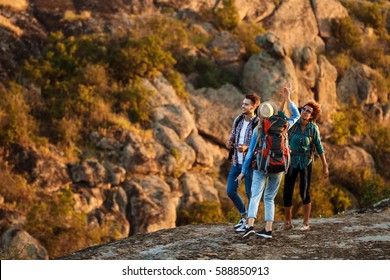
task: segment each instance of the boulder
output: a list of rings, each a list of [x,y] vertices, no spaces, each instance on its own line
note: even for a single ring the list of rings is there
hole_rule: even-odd
[[[237,117],[241,112],[241,104],[245,97],[236,87],[226,84],[219,89],[205,88],[196,90],[194,89],[190,89],[190,101],[194,108],[196,125],[198,129],[199,135],[210,140],[219,145],[224,146],[228,136],[232,128],[232,123],[235,117]]]
[[[378,91],[378,87],[375,80],[379,74],[373,69],[372,69],[366,65],[358,63],[355,63],[348,69],[344,77],[343,77],[337,85],[337,95],[339,100],[345,103],[349,103],[351,101],[351,97],[355,97],[359,104],[366,104],[364,105],[374,104],[379,101],[382,103],[387,102],[388,97],[383,93]],[[381,99],[380,96],[384,96]]]
[[[105,234],[101,238],[103,242],[107,242],[120,239],[125,238],[129,236],[130,228],[129,222],[123,214],[117,210],[114,209],[108,210],[105,208],[99,208],[94,210],[91,214],[89,218],[89,226],[90,230],[98,229],[101,233]]]
[[[11,143],[9,149],[7,159],[13,166],[13,171],[20,174],[27,174],[29,184],[33,184],[46,191],[53,192],[57,191],[67,186],[72,181],[69,177],[67,167],[60,156],[56,156],[56,152],[55,150],[48,156],[31,146],[23,146],[19,144]]]
[[[291,0],[281,2],[280,6],[275,10],[273,14],[264,20],[264,27],[268,30],[275,33],[288,47],[292,49],[296,48],[300,49],[306,46],[310,46],[317,52],[321,52],[325,50],[325,44],[319,35],[319,30],[316,18],[311,5],[311,0]]]
[[[217,64],[221,66],[225,69],[230,71],[238,75],[242,72],[242,68],[244,64],[242,56],[245,51],[243,44],[237,39],[228,31],[219,32],[209,44],[208,47],[211,51]]]
[[[280,101],[282,97],[280,93],[283,85],[289,80],[290,80],[294,89],[298,88],[298,82],[293,62],[288,55],[289,51],[277,35],[273,33],[268,33],[256,37],[256,43],[264,50],[255,55],[252,55],[244,67],[242,83],[244,88],[251,89],[259,93],[262,101],[267,101],[272,100],[276,102]],[[293,95],[292,98],[297,101],[297,95]]]
[[[174,104],[166,105],[153,109],[153,118],[154,122],[157,122],[164,126],[168,127],[174,130],[178,135],[180,140],[186,139],[195,128],[196,130],[195,122],[193,117],[184,105],[178,105]]]
[[[181,141],[179,137],[176,132],[172,129],[168,127],[160,125],[156,125],[154,131],[155,137],[166,149],[167,153],[173,156],[177,163],[177,167],[182,170],[186,170],[192,168],[193,164],[195,163],[196,157],[195,151],[187,144],[185,142]],[[165,155],[163,158],[166,159]]]
[[[198,164],[205,167],[212,167],[214,164],[214,158],[213,156],[215,149],[210,145],[199,135],[197,131],[194,130],[189,137],[187,141],[187,142],[194,150],[196,154],[196,164]]]
[[[337,76],[337,71],[335,67],[327,60],[325,56],[320,55],[318,58],[319,75],[316,81],[316,85],[315,90],[317,94],[317,100],[321,105],[321,112],[320,119],[325,121],[331,119],[331,115],[338,109],[336,84]]]
[[[102,206],[106,198],[105,189],[101,188],[91,188],[88,186],[81,184],[76,184],[72,186],[73,196],[73,200],[75,204],[74,208],[76,211],[80,211],[85,213],[89,213]]]
[[[193,203],[200,202],[205,202],[207,201],[220,203],[217,189],[214,186],[214,180],[210,177],[204,174],[197,172],[186,172],[180,179],[180,183],[183,193],[180,204],[180,208],[190,208]]]
[[[336,19],[343,18],[348,16],[348,12],[344,6],[337,0],[329,0],[325,1],[319,0],[311,0],[311,1],[321,37],[326,39],[331,37],[331,20]]]
[[[105,181],[109,184],[113,186],[116,186],[124,182],[126,178],[126,170],[122,167],[116,164],[106,161],[105,163],[104,161],[104,165],[106,169],[106,177]]]
[[[72,180],[76,183],[85,183],[91,187],[97,187],[101,185],[106,183],[106,170],[102,164],[96,159],[89,159],[84,161],[80,164],[70,164],[69,168]]]
[[[104,208],[110,211],[118,211],[124,216],[126,216],[126,208],[128,203],[128,199],[126,193],[122,187],[116,187],[111,188],[110,190],[106,190],[105,195],[106,198],[104,202]]]
[[[123,150],[120,151],[120,165],[124,168],[127,173],[144,174],[154,174],[159,172],[159,166],[156,160],[156,154],[162,153],[160,146],[156,145],[156,144],[152,138],[149,142],[145,142],[138,134],[128,131],[123,133],[123,135],[118,137],[122,138],[121,140],[125,142]]]
[[[0,241],[2,254],[1,259],[5,259],[34,260],[48,260],[49,258],[47,250],[34,238],[24,230],[17,228],[11,228],[4,232],[1,236]]]
[[[181,193],[171,189],[171,187],[158,176],[149,176],[141,179],[136,179],[132,181],[127,181],[123,187],[126,192],[128,199],[128,203],[126,212],[126,216],[130,224],[131,230],[130,234],[133,235],[137,233],[145,233],[167,228],[171,228],[176,226],[176,211]]]

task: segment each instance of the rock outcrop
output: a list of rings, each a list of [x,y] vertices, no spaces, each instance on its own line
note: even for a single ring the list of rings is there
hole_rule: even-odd
[[[377,72],[366,65],[355,64],[348,68],[344,77],[339,77],[336,69],[322,53],[330,37],[330,23],[332,19],[349,16],[339,1],[301,0],[280,1],[266,0],[235,0],[240,20],[263,24],[269,32],[257,36],[255,42],[262,50],[245,61],[243,44],[233,32],[218,30],[212,21],[204,22],[199,14],[204,8],[219,9],[224,1],[206,0],[189,1],[155,0],[66,1],[30,0],[27,6],[18,10],[0,3],[0,20],[9,24],[0,24],[0,81],[12,78],[28,56],[40,57],[50,31],[62,31],[66,36],[98,33],[115,34],[132,29],[135,17],[159,14],[165,8],[172,9],[178,18],[192,17],[189,24],[211,38],[207,45],[191,51],[197,59],[206,57],[225,69],[232,71],[240,81],[240,88],[227,83],[219,88],[196,88],[189,77],[183,77],[190,98],[179,98],[174,88],[162,73],[158,73],[152,78],[143,78],[142,84],[146,90],[153,92],[152,105],[152,125],[146,130],[138,131],[119,128],[107,134],[97,131],[90,133],[91,146],[96,150],[96,158],[84,158],[77,162],[64,162],[61,155],[51,146],[50,156],[35,148],[15,144],[9,145],[5,159],[16,174],[25,176],[27,183],[50,195],[71,186],[75,211],[87,213],[89,230],[105,226],[110,234],[123,240],[73,254],[63,258],[117,258],[164,259],[233,258],[233,252],[238,252],[237,259],[254,258],[315,258],[319,251],[321,259],[336,258],[348,258],[347,252],[352,252],[351,258],[385,258],[389,255],[388,235],[383,239],[375,236],[368,226],[381,230],[390,223],[383,212],[313,220],[313,231],[307,233],[275,231],[276,241],[257,243],[250,241],[241,241],[237,235],[224,233],[231,232],[231,225],[221,224],[184,226],[175,230],[179,211],[204,202],[231,203],[225,193],[225,185],[227,161],[226,137],[232,128],[232,121],[240,112],[240,106],[244,97],[243,90],[254,90],[265,100],[279,101],[281,88],[288,79],[295,90],[292,97],[299,107],[312,98],[321,103],[323,112],[320,120],[329,131],[331,114],[338,108],[338,101],[349,102],[351,96],[357,97],[357,103],[371,111],[376,119],[386,121],[389,117],[388,93],[376,87]],[[1,250],[17,250],[22,258],[48,259],[47,253],[36,240],[22,229],[27,217],[17,211],[0,208]],[[357,173],[376,172],[372,156],[357,146],[338,147],[324,143],[332,174],[340,176],[353,162]],[[333,232],[333,224],[342,225],[336,233],[343,238],[341,243],[333,236],[322,236],[326,232]],[[31,244],[31,255],[26,255],[26,243]],[[266,252],[272,243],[274,256]],[[205,228],[210,241],[200,234]],[[125,252],[130,246],[133,250],[131,256]],[[348,183],[351,192],[356,186]],[[247,246],[253,247],[248,256]],[[4,198],[0,196],[0,205],[4,203]],[[175,235],[182,236],[173,242]],[[372,237],[365,240],[365,234]]]
[[[216,259],[233,260],[255,259],[268,260],[295,260],[299,259],[326,260],[387,260],[390,256],[390,200],[385,200],[371,209],[359,212],[351,212],[344,215],[331,218],[325,218],[311,219],[311,231],[301,231],[297,230],[285,231],[278,230],[282,223],[278,222],[274,224],[273,239],[265,240],[254,236],[249,239],[243,240],[240,235],[233,232],[232,224],[219,223],[182,226],[174,229],[163,230],[147,234],[138,234],[131,237],[107,244],[89,248],[63,256],[58,259],[67,260],[194,260]],[[293,220],[294,225],[298,225],[301,221]],[[260,230],[262,226],[254,225]]]

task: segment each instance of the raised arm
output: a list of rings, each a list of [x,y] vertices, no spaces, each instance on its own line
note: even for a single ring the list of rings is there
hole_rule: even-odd
[[[286,102],[288,104],[292,102],[291,98],[291,94],[295,91],[293,90],[292,90],[290,81],[287,81],[285,85],[283,87],[283,93],[282,91],[283,97],[284,97],[282,102],[281,102],[279,110],[283,112],[285,107]]]

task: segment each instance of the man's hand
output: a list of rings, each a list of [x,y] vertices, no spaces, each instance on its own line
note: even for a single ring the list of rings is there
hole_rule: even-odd
[[[241,144],[239,144],[237,148],[238,152],[243,153],[246,151],[247,151],[248,147],[248,146]]]
[[[230,140],[229,139],[226,143],[226,147],[229,149],[233,148],[233,142]]]

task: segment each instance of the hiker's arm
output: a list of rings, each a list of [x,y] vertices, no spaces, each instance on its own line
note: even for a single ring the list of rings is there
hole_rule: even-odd
[[[316,124],[312,124],[314,125],[314,131],[313,140],[316,150],[319,155],[324,153],[324,149],[322,144],[319,130],[318,126]]]
[[[320,157],[322,163],[323,169],[323,173],[324,179],[328,178],[329,177],[329,173],[328,166],[325,155],[323,146],[321,140],[320,134],[318,126],[314,124],[314,133],[313,138],[316,149]]]
[[[252,161],[252,158],[255,150],[255,146],[257,141],[258,135],[258,130],[259,129],[255,128],[252,135],[251,141],[249,146],[248,151],[245,157],[245,160],[242,166],[241,173],[237,178],[236,180],[239,182],[241,181],[247,171]]]
[[[298,120],[300,116],[299,110],[298,109],[294,102],[291,101],[289,104],[289,107],[292,113],[292,115],[291,117],[286,120],[288,120],[289,128],[291,128]]]
[[[287,84],[283,86],[283,93],[282,91],[283,97],[284,97],[282,102],[281,103],[279,110],[283,112],[285,108],[285,104],[287,103],[288,105],[291,101],[292,103],[291,96],[292,92],[291,91],[288,87]]]
[[[325,153],[323,153],[319,154],[319,155],[322,162],[323,168],[323,173],[324,179],[328,178],[329,176],[329,171],[327,162],[325,157]]]
[[[229,135],[228,139],[226,143],[226,147],[229,149],[233,148],[233,146],[235,139],[235,130],[237,119],[239,117],[236,117],[233,122],[231,131]]]

